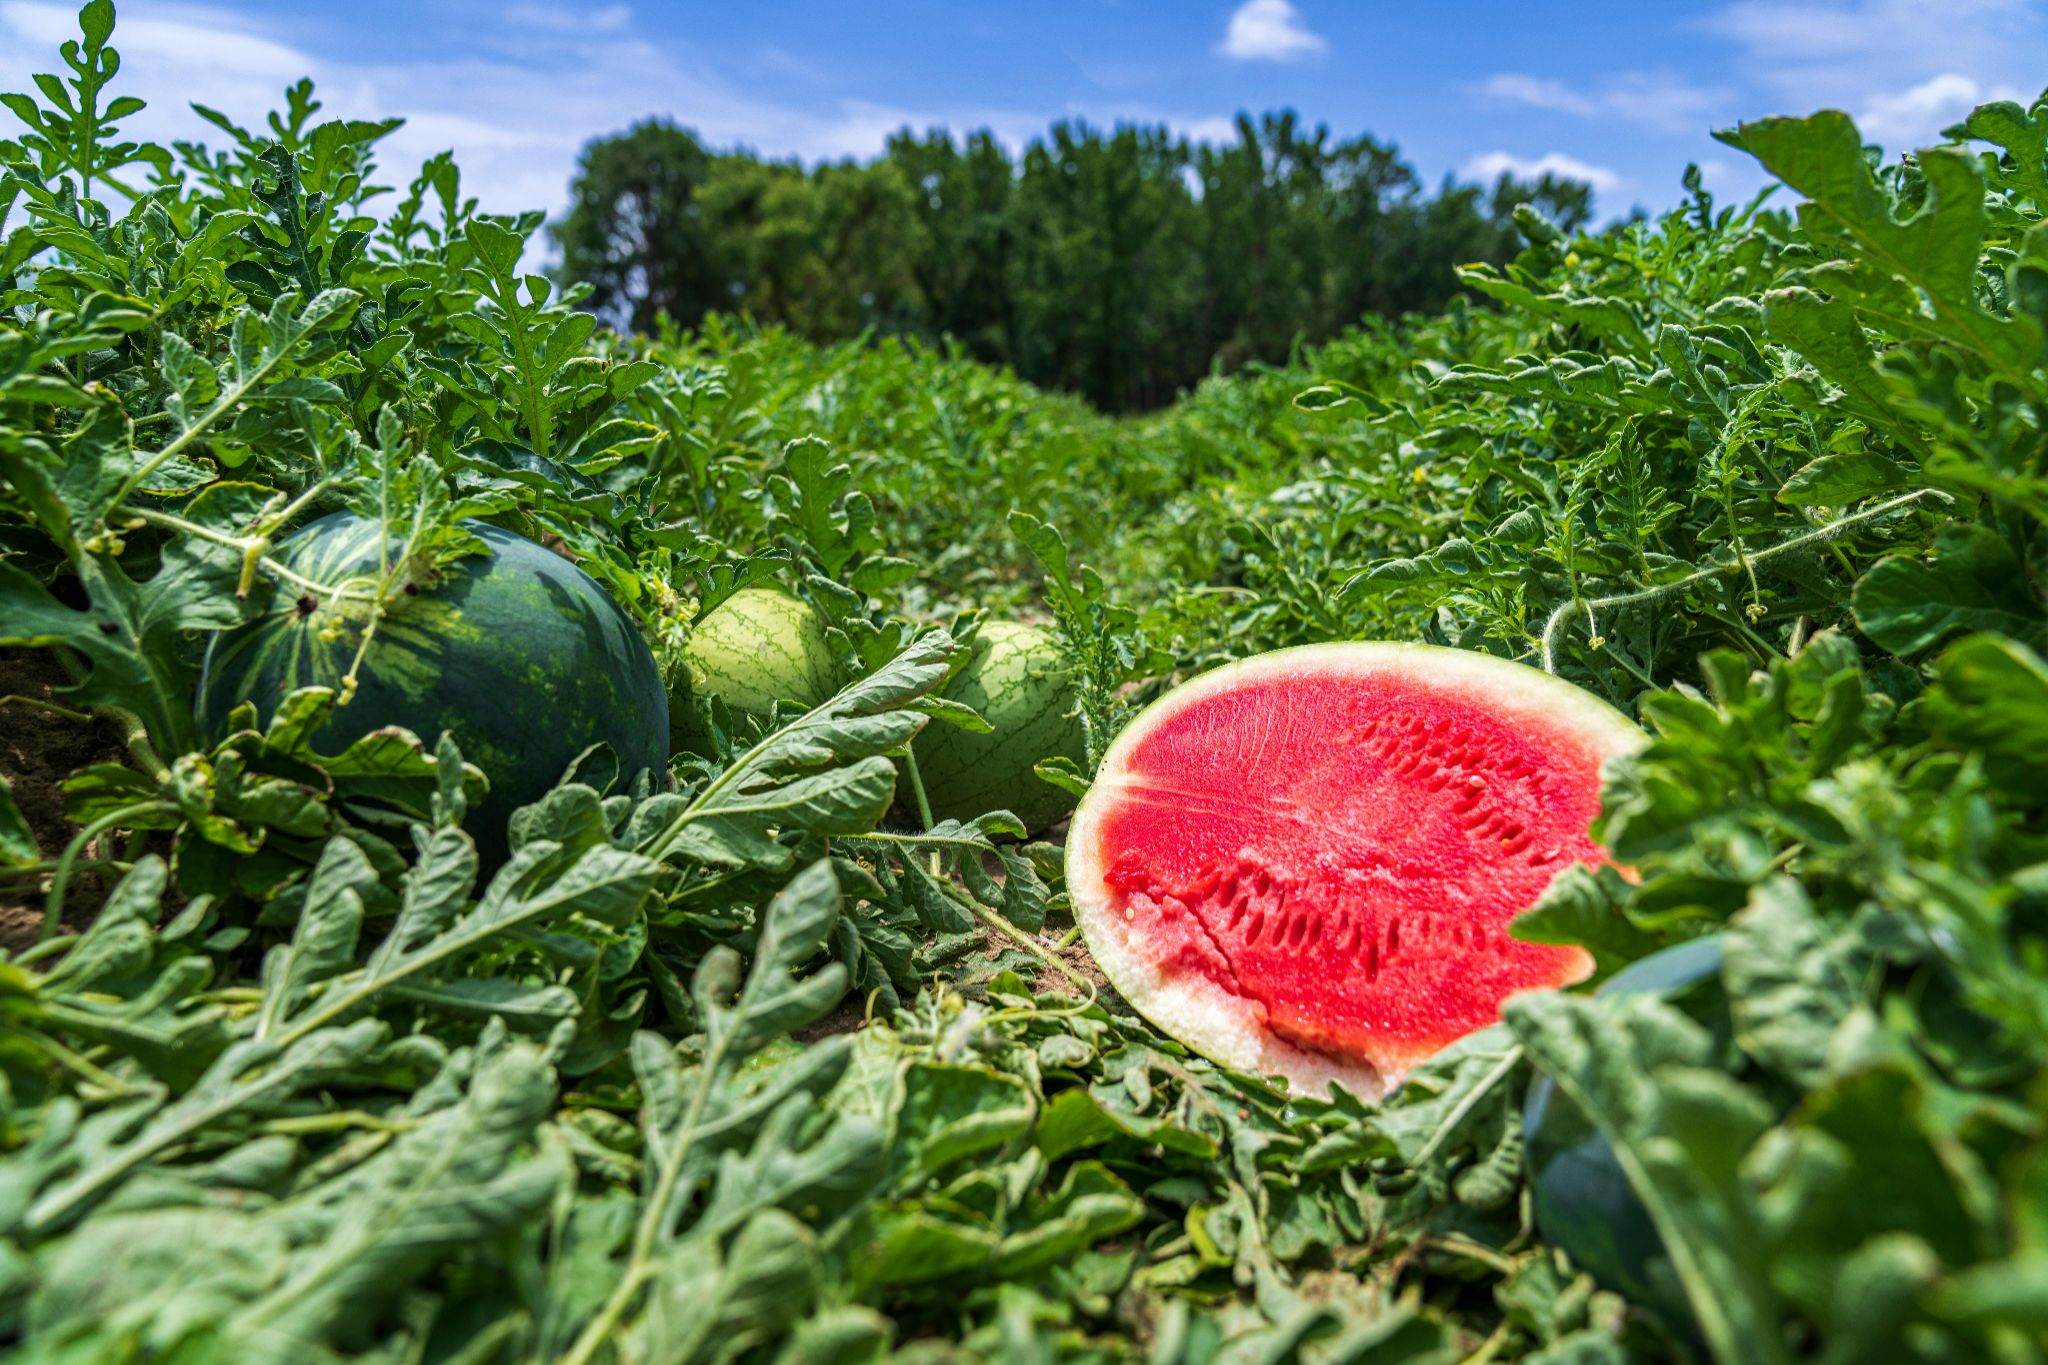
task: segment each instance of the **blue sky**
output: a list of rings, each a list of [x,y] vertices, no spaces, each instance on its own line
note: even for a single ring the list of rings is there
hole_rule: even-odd
[[[1857,116],[1868,137],[1895,149],[1928,141],[1976,102],[2035,96],[2048,81],[2048,0],[1637,0],[1633,3],[1382,3],[1377,0],[1064,0],[1060,3],[810,0],[698,3],[445,0],[224,0],[202,5],[134,0],[120,6],[121,89],[151,101],[134,126],[158,138],[209,134],[183,103],[194,99],[254,123],[293,78],[312,74],[332,114],[410,120],[386,146],[386,179],[404,176],[426,156],[451,146],[486,208],[561,207],[580,146],[650,115],[668,116],[718,144],[813,160],[873,154],[899,126],[989,127],[1017,146],[1059,117],[1167,122],[1196,136],[1227,137],[1232,114],[1291,106],[1343,136],[1364,131],[1397,145],[1427,180],[1551,168],[1593,181],[1603,216],[1671,204],[1684,163],[1696,159],[1721,193],[1745,194],[1763,183],[1752,167],[1707,132],[1743,118],[1837,106]],[[0,0],[0,89],[23,89],[73,27],[72,5]]]

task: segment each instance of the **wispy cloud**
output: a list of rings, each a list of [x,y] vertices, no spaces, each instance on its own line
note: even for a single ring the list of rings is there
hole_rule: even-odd
[[[1223,146],[1238,143],[1239,131],[1236,119],[1228,116],[1212,116],[1174,125],[1175,131],[1184,134],[1193,142]]]
[[[1328,48],[1326,41],[1311,30],[1290,0],[1246,0],[1231,14],[1225,37],[1216,51],[1232,60],[1289,62],[1320,54]]]
[[[1695,85],[1668,71],[1638,71],[1624,73],[1584,88],[1561,81],[1520,73],[1496,73],[1475,88],[1483,103],[1499,106],[1540,109],[1583,119],[1609,118],[1670,132],[1693,133],[1703,131],[1728,110],[1734,96],[1724,88]]]
[[[1500,149],[1470,157],[1459,169],[1462,178],[1482,184],[1490,184],[1506,173],[1519,180],[1533,181],[1546,174],[1584,182],[1592,187],[1597,194],[1606,195],[1624,189],[1629,182],[1616,171],[1560,152],[1552,152],[1539,157],[1522,158]]]
[[[1563,82],[1519,73],[1500,73],[1489,78],[1478,87],[1477,93],[1489,104],[1532,108],[1564,113],[1590,119],[1601,112],[1600,103]]]
[[[405,117],[406,125],[379,146],[385,183],[400,179],[431,155],[452,148],[464,174],[464,189],[491,210],[563,209],[577,158],[585,142],[658,115],[694,129],[714,146],[746,146],[770,155],[818,161],[880,153],[889,135],[901,127],[990,128],[1013,147],[1044,130],[1045,114],[991,106],[914,107],[813,95],[800,104],[764,97],[637,35],[624,5],[597,9],[594,23],[556,28],[553,17],[568,10],[529,4],[507,12],[528,30],[528,40],[502,29],[486,51],[366,63],[334,60],[278,37],[264,18],[202,6],[163,4],[141,17],[124,14],[113,41],[124,57],[114,92],[140,96],[150,106],[123,127],[155,140],[220,138],[187,108],[190,101],[219,109],[246,126],[281,104],[281,91],[300,76],[312,76],[327,117]],[[0,90],[29,90],[31,72],[52,68],[58,43],[76,35],[75,7],[45,0],[0,0]]]
[[[630,27],[633,17],[631,9],[623,4],[587,7],[573,4],[550,5],[534,3],[516,3],[506,7],[500,16],[508,23],[549,32],[617,32]]]

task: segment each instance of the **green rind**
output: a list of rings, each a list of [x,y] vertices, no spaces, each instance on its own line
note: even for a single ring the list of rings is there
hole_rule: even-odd
[[[1033,834],[1060,820],[1073,809],[1073,797],[1034,775],[1037,762],[1062,755],[1079,764],[1085,760],[1085,740],[1078,717],[1071,714],[1075,692],[1053,636],[1036,626],[991,620],[979,628],[966,663],[948,683],[942,695],[974,708],[993,728],[983,735],[940,722],[929,724],[914,743],[918,774],[935,819],[969,820],[995,810],[1010,810]]]
[[[807,709],[823,703],[837,691],[837,672],[825,632],[825,620],[814,607],[777,588],[749,587],[737,592],[696,624],[680,654],[692,692],[719,698],[734,712],[757,717],[769,714],[777,702],[788,701]],[[688,705],[679,697],[676,712],[679,721],[688,715]]]
[[[652,653],[634,623],[597,583],[568,560],[522,537],[482,522],[465,522],[488,552],[455,561],[431,590],[396,602],[378,624],[360,669],[356,696],[336,711],[314,736],[315,746],[333,752],[374,729],[401,725],[432,745],[445,729],[490,780],[490,791],[466,821],[485,857],[504,856],[506,819],[553,787],[579,752],[600,741],[613,747],[626,774],[666,767],[669,706]],[[309,685],[338,686],[359,650],[366,611],[324,606],[302,616],[294,593],[279,590],[258,619],[214,639],[207,653],[194,708],[203,733],[218,740],[234,705],[250,700],[265,722],[290,691]],[[376,522],[339,512],[308,525],[277,547],[278,557],[291,570],[326,586],[375,573],[381,559],[382,530]],[[319,638],[328,627],[339,629],[337,640]]]
[[[1112,743],[1088,793],[1075,812],[1066,841],[1066,874],[1074,913],[1092,955],[1113,987],[1161,1031],[1223,1066],[1286,1079],[1296,1089],[1318,1094],[1332,1082],[1371,1100],[1385,1093],[1402,1079],[1365,1064],[1306,1052],[1268,1033],[1258,1006],[1205,980],[1164,979],[1127,939],[1105,887],[1104,876],[1114,852],[1100,850],[1099,824],[1118,797],[1117,779],[1145,734],[1182,707],[1254,679],[1294,671],[1417,671],[1436,681],[1482,689],[1506,710],[1538,714],[1577,731],[1608,757],[1640,749],[1648,737],[1617,710],[1574,685],[1530,667],[1484,654],[1423,644],[1390,642],[1338,642],[1278,650],[1225,664],[1172,690],[1137,715]]]

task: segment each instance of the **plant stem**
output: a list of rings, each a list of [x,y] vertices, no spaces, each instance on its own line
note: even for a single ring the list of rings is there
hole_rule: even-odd
[[[296,347],[288,344],[277,348],[273,356],[259,364],[237,383],[223,387],[213,404],[170,442],[135,469],[122,482],[111,501],[119,502],[130,494],[161,466],[179,454],[266,379]]]
[[[658,1237],[713,1083],[723,1067],[727,1043],[724,1036],[699,1064],[699,1082],[678,1132],[677,1146],[662,1165],[649,1200],[640,1217],[626,1271],[598,1313],[587,1325],[558,1365],[586,1365],[623,1316],[642,1287],[652,1275],[654,1243]]]
[[[1650,588],[1593,599],[1583,599],[1576,595],[1552,611],[1541,635],[1541,665],[1545,672],[1557,673],[1557,646],[1573,610],[1582,609],[1587,613],[1589,634],[1594,631],[1595,611],[1649,603],[1669,597],[1697,583],[1732,572],[1747,570],[1781,555],[1820,542],[1831,540],[1851,529],[1930,496],[1947,498],[1937,489],[1920,489],[1791,537],[1746,557],[1739,554],[1735,563],[1711,565],[1675,581]]]
[[[119,706],[106,705],[95,708],[121,726],[123,746],[142,769],[160,783],[169,776],[170,771],[160,758],[150,740],[145,722],[135,713]]]
[[[104,1090],[111,1096],[138,1094],[138,1088],[107,1072],[89,1060],[38,1030],[22,1027],[18,1035],[44,1049],[61,1065],[74,1072],[87,1082]]]
[[[254,547],[268,545],[268,536],[233,536],[171,514],[143,508],[121,507],[116,509],[116,515],[138,518],[158,527],[247,553]],[[345,580],[338,584],[324,584],[305,576],[266,554],[257,554],[257,561],[265,571],[285,583],[332,600],[379,601],[382,595],[375,591],[363,591],[360,585],[377,581],[361,576]]]
[[[0,698],[0,705],[17,704],[44,711],[75,722],[90,723],[93,718],[90,714],[65,707],[47,700],[21,694],[11,694]]]
[[[924,830],[929,831],[935,823],[927,794],[921,780],[921,776],[913,745],[907,744],[904,749],[905,764],[920,821]],[[940,876],[941,867],[939,854],[935,850],[930,856],[930,871],[934,877]]]
[[[85,826],[72,839],[56,863],[54,876],[46,899],[44,918],[38,937],[39,943],[55,938],[60,926],[66,891],[73,868],[88,843],[109,830],[120,827],[141,816],[162,813],[175,813],[175,808],[164,802],[152,800],[120,808]]]
[[[28,863],[0,867],[0,879],[11,879],[51,872],[61,866],[61,859],[54,858]],[[132,869],[132,862],[122,859],[90,858],[82,857],[74,861],[74,869],[89,869],[105,868],[124,873]]]
[[[1040,1014],[1065,1013],[1079,1013],[1093,1006],[1099,997],[1095,984],[1047,949],[1036,937],[1018,928],[998,913],[952,890],[950,885],[942,883],[942,889],[988,924],[1065,977],[1083,992],[1085,998],[1081,1004],[1061,1011],[1039,1011]]]

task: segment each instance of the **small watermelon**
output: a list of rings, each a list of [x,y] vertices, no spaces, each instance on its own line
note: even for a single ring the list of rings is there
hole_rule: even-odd
[[[1497,1018],[1501,1001],[1516,991],[1572,984],[1591,972],[1581,949],[1520,943],[1506,929],[1563,868],[1606,858],[1587,830],[1598,810],[1601,763],[1645,742],[1627,718],[1578,688],[1533,669],[1480,654],[1422,645],[1350,642],[1284,650],[1229,664],[1175,689],[1136,718],[1115,741],[1073,822],[1065,852],[1070,897],[1092,953],[1111,983],[1162,1030],[1220,1062],[1318,1092],[1331,1081],[1375,1097],[1424,1057]]]
[[[989,620],[979,627],[965,664],[947,683],[941,695],[974,708],[993,729],[977,734],[941,722],[926,726],[913,745],[919,776],[935,819],[969,820],[995,810],[1010,810],[1034,833],[1064,817],[1073,807],[1073,797],[1034,775],[1035,763],[1062,754],[1079,764],[1084,761],[1084,739],[1078,718],[1072,714],[1075,693],[1053,636],[1036,626]]]
[[[749,586],[734,594],[697,622],[679,654],[689,689],[702,696],[717,696],[736,714],[757,718],[769,714],[777,702],[788,701],[807,709],[823,703],[837,692],[837,672],[826,636],[824,618],[814,607],[779,589]],[[695,731],[690,705],[679,697],[675,711],[679,746],[701,751],[704,737]]]
[[[618,754],[625,775],[666,767],[668,730],[667,700],[652,652],[634,623],[592,578],[566,559],[518,535],[482,522],[462,523],[487,549],[451,563],[432,587],[397,600],[378,623],[358,673],[358,690],[313,736],[316,749],[333,753],[373,729],[400,725],[434,745],[443,729],[452,733],[465,758],[487,773],[491,789],[466,822],[486,859],[503,859],[507,817],[551,789],[580,751],[603,740]],[[280,588],[258,618],[214,638],[206,655],[195,706],[201,732],[218,740],[232,708],[246,699],[266,722],[281,698],[303,686],[339,686],[359,649],[369,604],[325,601]],[[317,583],[333,585],[378,571],[383,527],[345,511],[313,521],[274,548],[285,567]]]
[[[1610,1146],[1579,1109],[1545,1076],[1532,1085],[1524,1110],[1525,1159],[1530,1176],[1533,1212],[1540,1232],[1602,1286],[1659,1312],[1674,1328],[1691,1331],[1693,1320],[1686,1295],[1664,1244]],[[1720,935],[1711,935],[1662,950],[1632,964],[1602,984],[1598,996],[1651,993],[1711,1016],[1725,1017],[1725,997],[1718,986],[1722,957]]]

